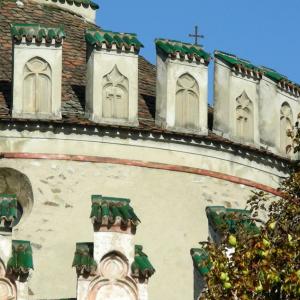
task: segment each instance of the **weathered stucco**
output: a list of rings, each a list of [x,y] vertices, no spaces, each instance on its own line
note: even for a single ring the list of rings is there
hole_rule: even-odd
[[[0,168],[11,168],[26,175],[32,187],[34,204],[29,215],[14,228],[12,238],[30,240],[33,248],[34,270],[29,282],[31,299],[52,299],[76,297],[76,270],[71,268],[76,242],[94,242],[93,227],[89,219],[92,194],[101,194],[109,196],[130,198],[132,206],[143,223],[138,227],[135,242],[144,246],[156,272],[149,282],[149,299],[193,299],[194,279],[194,272],[189,250],[208,237],[208,226],[204,207],[211,205],[223,205],[227,207],[244,207],[252,188],[211,177],[179,172],[117,164],[33,159],[0,159]],[[98,135],[69,133],[71,134],[31,131],[16,131],[2,128],[0,140],[1,151],[8,153],[39,153],[81,155],[93,155],[97,157],[115,157],[134,161],[155,162],[174,165],[200,168],[252,180],[276,188],[280,177],[285,175],[284,169],[266,160],[261,161],[237,152],[203,144],[169,141],[152,137],[128,139]],[[49,290],[49,282],[56,288]]]

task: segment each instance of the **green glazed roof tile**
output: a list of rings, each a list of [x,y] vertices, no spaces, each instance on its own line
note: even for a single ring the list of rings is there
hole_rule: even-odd
[[[105,197],[101,195],[92,195],[92,207],[90,217],[93,223],[95,224],[109,226],[116,224],[129,225],[137,226],[140,222],[133,209],[130,205],[130,200],[123,198]]]
[[[207,251],[203,249],[196,248],[192,248],[190,251],[194,265],[194,266],[199,273],[199,274],[203,276],[207,274],[210,270],[212,266],[212,264],[209,258],[209,255]]]
[[[44,37],[47,43],[52,43],[53,39],[58,44],[62,43],[62,41],[66,36],[63,27],[48,27],[38,24],[21,24],[13,23],[15,24],[11,24],[11,32],[12,36],[15,40],[19,42],[21,41],[23,37],[25,37],[27,42],[32,42],[32,39],[35,38],[36,42],[41,43]]]
[[[9,222],[11,226],[14,221],[17,217],[17,199],[15,194],[0,194],[0,219],[1,223],[5,222]]]
[[[220,51],[215,51],[215,57],[219,59],[220,59],[228,64],[232,67],[237,66],[241,66],[243,67],[265,75],[267,77],[276,83],[284,82],[298,89],[300,88],[298,84],[294,83],[291,81],[285,76],[272,69],[262,66],[257,66],[253,65],[250,61],[239,58],[236,56],[232,54]]]
[[[47,1],[63,3],[67,3],[71,5],[84,6],[82,7],[88,8],[90,7],[95,10],[99,9],[99,5],[95,3],[90,0],[47,0]]]
[[[248,232],[253,234],[257,234],[259,232],[259,228],[256,226],[255,222],[251,220],[251,212],[248,210],[226,208],[223,206],[211,206],[206,208],[206,212],[209,223],[215,231],[220,233],[227,232],[234,234],[240,228],[242,228]]]
[[[139,245],[135,245],[135,257],[134,262],[133,262],[131,267],[133,275],[134,276],[140,278],[146,279],[152,276],[155,272],[155,270],[148,258],[148,257],[143,251],[143,246]]]
[[[177,52],[183,58],[186,54],[190,60],[194,58],[199,61],[202,57],[206,63],[209,63],[210,59],[210,54],[206,52],[199,46],[172,40],[160,39],[156,39],[155,42],[157,48],[158,48],[166,54],[171,56],[172,58],[176,58]]]
[[[32,250],[31,245],[29,241],[17,240],[13,240],[12,243],[12,256],[9,260],[7,264],[8,272],[18,274],[28,274],[30,269],[33,269],[33,265]]]
[[[76,267],[77,272],[81,274],[94,272],[97,268],[97,264],[94,259],[93,256],[93,243],[77,243],[76,245],[76,249],[73,260],[72,267]]]
[[[139,52],[143,45],[137,38],[135,34],[129,33],[120,33],[108,31],[89,29],[91,30],[87,30],[85,36],[87,43],[93,46],[97,46],[101,48],[104,43],[108,49],[112,47],[112,45],[116,45],[117,48],[121,50],[122,50],[123,46],[125,50],[129,51],[133,45],[136,52]]]

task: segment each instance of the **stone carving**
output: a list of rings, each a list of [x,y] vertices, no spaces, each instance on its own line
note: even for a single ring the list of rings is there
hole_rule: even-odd
[[[88,300],[103,300],[101,299],[110,300],[137,300],[138,298],[137,286],[133,279],[129,275],[129,266],[127,261],[122,257],[116,253],[111,253],[104,257],[100,264],[100,276],[94,280],[91,284],[90,289]]]
[[[178,80],[176,86],[176,95],[175,118],[175,126],[181,128],[194,129],[198,127],[199,121],[199,87],[196,81],[191,75],[187,74],[183,74]]]
[[[253,141],[254,137],[253,120],[253,106],[252,102],[245,91],[243,91],[243,93],[237,98],[236,99],[236,137],[243,141]]]
[[[103,117],[106,118],[123,119],[127,120],[129,116],[128,117],[129,103],[129,93],[128,95],[129,83],[128,78],[123,75],[119,70],[117,66],[115,65],[111,72],[103,77]]]
[[[292,142],[291,138],[287,136],[287,131],[292,129],[293,125],[293,116],[291,108],[288,103],[283,103],[282,107],[281,105],[280,116],[280,148],[285,154],[286,150],[286,147]]]
[[[35,57],[26,63],[24,69],[24,78],[23,101],[23,113],[51,113],[52,109],[51,96],[52,90],[51,83],[51,69],[48,63],[44,60],[38,57]]]

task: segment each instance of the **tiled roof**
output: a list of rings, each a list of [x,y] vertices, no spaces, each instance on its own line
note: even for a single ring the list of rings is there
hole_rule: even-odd
[[[16,240],[12,240],[12,256],[9,260],[7,264],[7,268],[9,273],[18,274],[18,275],[23,274],[28,274],[29,270],[33,269],[33,265],[32,250],[31,245],[29,241]]]
[[[6,224],[8,222],[10,225],[11,226],[14,221],[17,217],[17,202],[16,195],[8,194],[0,194],[0,216],[1,226],[3,222],[3,220]],[[6,225],[4,224],[3,224],[4,226]]]
[[[192,248],[190,251],[195,269],[199,272],[199,274],[203,276],[207,274],[210,270],[212,266],[211,262],[210,261],[208,252],[204,249],[200,248]]]
[[[76,245],[76,249],[73,260],[72,267],[76,267],[76,269],[77,273],[81,274],[94,272],[97,268],[97,264],[94,259],[93,256],[93,250],[94,246],[93,243],[77,243]]]
[[[128,51],[133,47],[137,53],[141,49],[139,48],[143,47],[142,43],[138,40],[135,34],[124,33],[120,33],[108,31],[98,30],[92,29],[94,30],[87,30],[85,36],[87,43],[88,43],[93,46],[97,46],[101,48],[105,44],[106,48],[110,48],[114,45],[116,45],[116,48],[121,50],[123,49]]]
[[[177,54],[179,54],[179,56],[183,58],[186,56],[190,59],[191,59],[195,58],[198,62],[201,58],[207,63],[209,63],[210,59],[210,55],[206,52],[199,46],[172,40],[162,39],[157,39],[155,42],[157,48],[161,50],[166,54],[171,56],[172,58],[176,58]]]
[[[146,279],[152,276],[155,272],[155,270],[148,258],[148,257],[143,251],[143,246],[139,245],[135,245],[135,257],[131,267],[133,275],[134,276],[140,278]]]
[[[19,42],[21,41],[23,37],[25,37],[27,42],[32,42],[33,38],[35,38],[35,41],[39,43],[44,39],[45,39],[47,43],[52,43],[53,39],[56,43],[60,44],[65,36],[64,28],[62,27],[48,27],[38,24],[18,24],[15,23],[11,24],[11,32],[12,36],[15,40]]]
[[[92,223],[107,226],[111,226],[116,224],[121,225],[130,225],[137,226],[140,222],[133,209],[130,205],[130,199],[121,198],[105,197],[101,195],[92,195],[92,207],[90,217],[92,219]]]
[[[65,3],[77,5],[79,6],[80,5],[87,8],[90,7],[95,10],[98,9],[99,9],[99,5],[95,3],[90,0],[45,0],[47,1],[56,2]]]
[[[228,232],[234,234],[241,227],[248,232],[254,233],[254,234],[259,232],[259,228],[256,226],[255,222],[251,220],[251,211],[249,210],[240,209],[226,208],[222,206],[210,206],[206,208],[206,212],[209,223],[215,231],[220,233],[224,232]]]

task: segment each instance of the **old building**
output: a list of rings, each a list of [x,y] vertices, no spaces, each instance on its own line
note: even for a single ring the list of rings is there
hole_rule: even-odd
[[[197,264],[202,254],[197,250],[198,242],[206,239],[209,233],[209,213],[218,205],[223,213],[230,209],[244,209],[246,201],[254,188],[277,196],[276,189],[281,178],[286,176],[293,157],[284,150],[290,142],[285,132],[293,126],[299,112],[300,87],[275,71],[221,51],[209,55],[202,47],[166,39],[156,39],[157,61],[156,67],[139,55],[142,46],[142,38],[132,34],[103,29],[95,24],[95,15],[98,5],[88,0],[0,0],[0,260],[0,299],[26,299],[129,300],[164,299],[168,300],[197,299],[201,289],[200,275],[205,271],[198,268]],[[214,108],[208,107],[208,63],[214,63],[215,70],[214,91]]]

